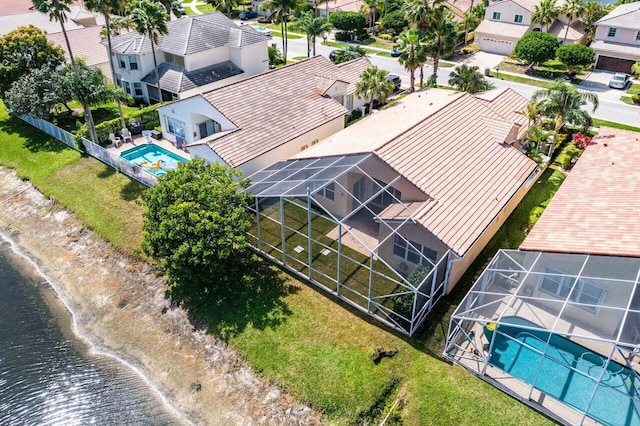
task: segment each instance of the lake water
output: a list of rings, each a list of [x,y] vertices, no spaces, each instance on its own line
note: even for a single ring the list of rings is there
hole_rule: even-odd
[[[14,262],[8,263],[10,246],[0,240],[0,425],[165,425],[181,423],[159,397],[135,372],[111,357],[94,355],[88,352],[87,345],[72,334],[70,326],[70,317],[44,280],[25,278],[34,274],[20,274],[16,269],[24,270]]]

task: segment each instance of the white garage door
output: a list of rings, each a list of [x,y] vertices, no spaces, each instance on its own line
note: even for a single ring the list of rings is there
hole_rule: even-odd
[[[480,45],[482,51],[493,53],[497,53],[505,55],[510,55],[515,46],[513,41],[502,40],[498,39],[482,37],[481,36],[479,45]]]

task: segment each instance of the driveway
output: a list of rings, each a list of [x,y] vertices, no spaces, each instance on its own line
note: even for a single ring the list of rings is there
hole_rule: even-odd
[[[463,59],[460,63],[464,63],[471,66],[478,66],[481,70],[485,67],[494,68],[504,60],[504,55],[479,51]]]
[[[583,90],[591,91],[597,93],[600,99],[604,99],[612,101],[619,101],[620,97],[625,93],[625,90],[617,89],[613,89],[608,87],[609,80],[613,77],[614,73],[613,72],[597,70],[598,71],[593,71],[583,80],[582,84],[578,85],[577,87]]]

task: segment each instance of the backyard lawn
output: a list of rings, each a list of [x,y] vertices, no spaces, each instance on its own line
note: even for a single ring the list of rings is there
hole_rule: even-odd
[[[247,278],[248,284],[201,300],[190,308],[209,328],[210,332],[221,336],[246,356],[248,363],[268,380],[272,380],[321,412],[334,424],[378,424],[387,409],[397,401],[396,412],[386,424],[435,425],[529,425],[552,424],[549,420],[460,368],[452,366],[439,358],[449,315],[471,284],[477,272],[499,247],[516,247],[562,181],[563,174],[549,169],[474,264],[452,295],[446,298],[429,321],[431,325],[416,339],[407,339],[391,332],[313,288],[290,277],[266,262],[256,259],[253,278]],[[86,157],[57,143],[19,120],[9,118],[4,106],[0,104],[0,164],[16,168],[20,176],[29,179],[42,191],[75,212],[85,223],[127,253],[135,253],[140,244],[143,207],[139,201],[143,188],[94,159]],[[376,364],[369,359],[376,347],[398,350],[397,354]]]

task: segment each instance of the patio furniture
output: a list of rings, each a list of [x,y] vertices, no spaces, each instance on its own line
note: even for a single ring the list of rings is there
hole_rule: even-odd
[[[155,130],[151,130],[151,137],[157,140],[160,140],[162,137],[162,132],[158,131],[154,129]]]
[[[109,133],[109,139],[115,148],[117,148],[121,145],[122,141],[120,137],[117,137],[113,134],[115,133]]]
[[[142,132],[142,136],[144,136],[146,140],[146,143],[151,143],[151,136],[152,132],[149,130],[143,130]]]
[[[121,130],[122,139],[124,143],[126,143],[128,139],[132,144],[133,142],[133,140],[130,132],[126,127]]]

